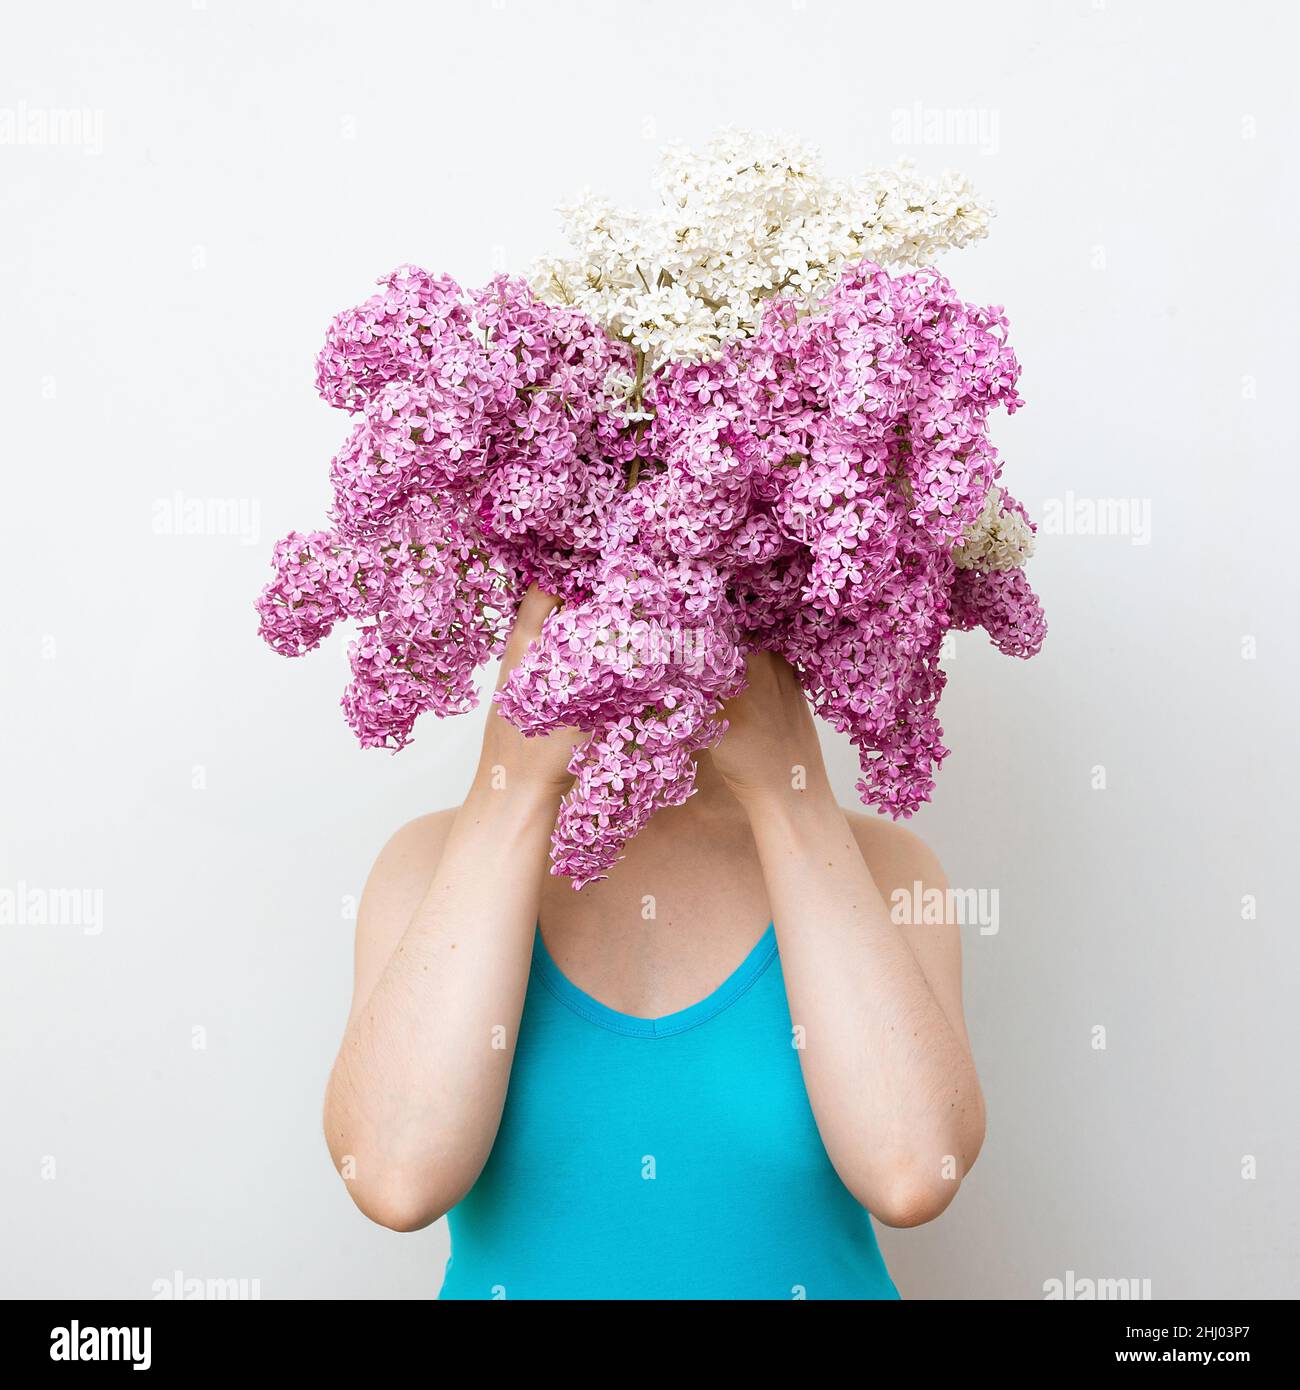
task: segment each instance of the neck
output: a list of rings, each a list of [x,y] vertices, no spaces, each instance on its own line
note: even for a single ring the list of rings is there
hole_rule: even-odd
[[[695,756],[696,771],[695,784],[697,789],[696,797],[712,802],[722,797],[729,800],[734,799],[725,781],[715,764],[710,751],[704,750]]]
[[[717,817],[732,818],[742,814],[740,806],[722,775],[717,769],[709,752],[705,750],[696,755],[695,791],[682,806],[666,808],[658,812],[651,823],[664,822],[665,829],[683,820],[712,819]]]

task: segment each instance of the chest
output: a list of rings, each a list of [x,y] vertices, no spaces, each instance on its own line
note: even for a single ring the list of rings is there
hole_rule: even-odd
[[[575,893],[565,880],[549,879],[541,897],[541,928],[548,947],[566,975],[589,994],[624,1013],[652,1018],[677,1012],[704,998],[728,976],[746,956],[771,918],[761,869],[749,835],[678,834],[661,843],[648,833],[630,845],[628,853],[606,879]]]
[[[531,978],[504,1111],[492,1153],[474,1188],[449,1215],[454,1256],[448,1278],[455,1296],[488,1296],[482,1290],[505,1289],[510,1297],[785,1298],[809,1288],[826,1297],[894,1297],[867,1216],[840,1182],[822,1145],[804,1088],[777,956],[760,953],[704,1012],[655,1022],[665,1033],[623,1032],[638,1021],[590,1010],[579,993],[565,999],[536,968]]]
[[[688,1181],[698,1191],[703,1172],[780,1172],[783,1180],[829,1166],[806,1095],[774,942],[771,934],[717,992],[681,1013],[650,1021],[624,1016],[598,1003],[543,965],[534,965],[502,1124],[492,1162],[519,1171],[545,1155],[552,1179],[560,1173],[579,1185],[598,1178],[614,1181]]]

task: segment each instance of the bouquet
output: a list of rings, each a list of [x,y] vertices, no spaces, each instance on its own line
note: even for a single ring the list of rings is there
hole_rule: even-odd
[[[343,618],[357,622],[343,712],[363,747],[404,748],[420,714],[460,714],[476,704],[475,669],[500,654],[521,595],[533,582],[562,600],[496,697],[502,714],[530,736],[572,725],[583,731],[552,840],[552,868],[580,887],[604,875],[657,808],[681,803],[693,792],[694,756],[724,733],[721,704],[744,689],[746,653],[768,648],[791,662],[815,710],[852,740],[860,753],[863,802],[905,817],[930,797],[942,758],[940,645],[947,629],[983,627],[1001,652],[1028,658],[1046,635],[1042,611],[1024,575],[1035,527],[1001,483],[1001,460],[988,435],[989,413],[1022,405],[1002,309],[966,303],[930,261],[987,233],[990,210],[960,176],[926,179],[906,165],[847,181],[827,178],[813,153],[792,141],[734,132],[698,152],[667,151],[652,213],[627,212],[587,194],[564,211],[569,251],[541,262],[528,278],[500,276],[476,291],[407,264],[383,278],[378,293],[332,321],[316,367],[320,395],[356,420],[330,468],[334,497],[330,528],[288,535],[274,548],[274,577],[258,601],[262,637],[284,656],[313,650]]]

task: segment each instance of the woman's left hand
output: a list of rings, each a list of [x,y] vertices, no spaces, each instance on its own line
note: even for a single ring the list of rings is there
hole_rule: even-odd
[[[812,712],[794,670],[786,660],[770,651],[754,652],[747,661],[748,688],[733,700],[725,702],[722,713],[730,726],[712,753],[713,763],[738,799],[748,807],[755,803],[788,798],[793,793],[829,794],[829,786]]]
[[[961,1008],[961,943],[957,923],[903,926],[892,919],[894,895],[948,888],[936,858],[909,831],[880,828],[871,834],[880,880],[868,865],[859,837],[832,795],[810,706],[789,663],[765,651],[748,661],[749,688],[721,711],[731,724],[713,752],[713,762],[743,806],[757,849],[779,944],[781,968],[793,1025],[799,1030],[799,1063],[819,1134],[837,1174],[856,1199],[887,1225],[912,1226],[932,1219],[948,1205],[983,1143],[984,1109]]]

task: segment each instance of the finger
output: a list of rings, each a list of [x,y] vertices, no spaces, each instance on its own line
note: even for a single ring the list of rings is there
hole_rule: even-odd
[[[529,641],[539,633],[546,617],[561,605],[561,599],[543,590],[535,582],[527,590],[521,601],[516,620],[514,632]]]
[[[529,587],[520,603],[515,622],[503,656],[496,684],[498,691],[516,664],[520,661],[531,642],[539,635],[546,617],[560,606],[561,600],[534,585]]]

